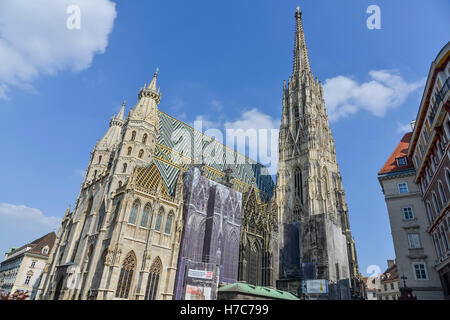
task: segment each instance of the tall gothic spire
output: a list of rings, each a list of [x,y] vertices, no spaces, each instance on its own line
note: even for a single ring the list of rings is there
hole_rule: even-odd
[[[293,75],[300,74],[304,71],[307,72],[311,72],[309,59],[308,54],[302,22],[302,12],[300,11],[300,7],[297,7],[297,10],[295,14],[296,22],[296,30],[295,37],[294,54]]]

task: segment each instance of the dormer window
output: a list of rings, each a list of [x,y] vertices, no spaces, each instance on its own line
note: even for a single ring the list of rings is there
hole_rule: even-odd
[[[48,254],[49,252],[49,246],[45,246],[42,250],[41,253],[44,254]]]
[[[397,162],[397,166],[400,167],[405,166],[407,165],[407,161],[406,157],[400,157],[402,158],[397,158],[396,160]]]

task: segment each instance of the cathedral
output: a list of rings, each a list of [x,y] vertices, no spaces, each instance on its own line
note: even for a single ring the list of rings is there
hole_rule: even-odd
[[[202,291],[206,298],[214,298],[213,284],[219,281],[224,283],[244,281],[255,284],[275,286],[278,273],[276,237],[272,230],[278,223],[272,200],[275,186],[267,168],[163,112],[158,108],[161,98],[156,72],[151,83],[140,89],[137,103],[125,117],[125,102],[118,114],[111,118],[107,132],[95,146],[73,211],[67,210],[58,233],[55,245],[45,270],[38,293],[39,299],[156,299],[165,300],[185,298],[189,288],[190,293]],[[235,261],[231,266],[223,261]],[[243,204],[248,210],[241,213]],[[179,265],[187,266],[181,271]],[[240,247],[245,254],[239,252]]]
[[[275,184],[267,168],[160,110],[161,92],[157,85],[158,70],[149,84],[140,89],[137,102],[127,113],[125,101],[118,114],[111,118],[107,132],[95,145],[73,210],[69,207],[64,216],[52,251],[44,271],[37,295],[38,299],[68,300],[89,299],[95,300],[128,299],[133,300],[216,299],[217,286],[240,281],[255,285],[280,288],[300,295],[302,279],[327,279],[330,283],[329,299],[347,299],[357,294],[360,283],[355,247],[350,230],[347,208],[333,140],[326,112],[322,86],[311,73],[300,11],[297,9],[293,73],[283,91],[282,121],[279,136],[279,167]]]

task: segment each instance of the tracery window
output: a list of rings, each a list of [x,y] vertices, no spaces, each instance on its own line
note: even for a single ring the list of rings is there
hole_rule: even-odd
[[[145,296],[145,300],[155,300],[156,298],[158,289],[159,281],[162,269],[162,265],[161,261],[159,257],[157,257],[154,261],[150,269],[147,285]]]
[[[120,275],[116,292],[116,297],[121,298],[128,299],[129,294],[131,287],[132,282],[135,268],[136,268],[136,257],[133,251],[130,251],[127,255],[123,261]]]
[[[164,210],[161,208],[159,211],[156,221],[155,226],[155,230],[160,231],[161,231],[161,227],[162,221]]]
[[[257,243],[253,242],[250,246],[248,256],[248,267],[247,272],[248,270],[248,283],[255,285],[259,285],[260,263],[259,263],[261,258],[260,255],[260,251],[258,246]]]
[[[140,201],[136,200],[133,205],[132,210],[131,210],[128,222],[132,224],[135,224],[136,222],[137,215],[139,208],[139,202]]]
[[[165,232],[166,234],[170,234],[171,233],[171,229],[174,215],[173,212],[170,212],[167,218],[165,228]]]
[[[150,211],[150,204],[147,204],[144,209],[143,212],[141,220],[141,225],[142,227],[146,227],[147,225],[149,215]]]

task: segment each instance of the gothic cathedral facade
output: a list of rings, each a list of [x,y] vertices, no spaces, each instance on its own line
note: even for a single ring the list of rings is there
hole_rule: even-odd
[[[243,233],[233,231],[233,239],[238,242],[231,248],[250,250],[247,254],[235,254],[235,266],[226,266],[226,271],[236,268],[235,278],[228,279],[221,272],[216,278],[228,281],[248,281],[254,284],[274,286],[278,275],[277,244],[272,229],[278,224],[271,200],[275,186],[267,168],[159,110],[161,94],[157,86],[157,71],[152,81],[140,90],[137,103],[125,118],[125,102],[118,114],[112,117],[109,128],[104,136],[95,146],[73,211],[67,210],[58,233],[55,245],[45,269],[38,293],[38,299],[70,300],[79,299],[108,299],[169,300],[176,298],[176,290],[182,288],[184,279],[177,279],[179,254],[183,239],[188,241],[193,239],[182,238],[186,212],[185,177],[188,171],[200,166],[204,184],[209,184],[209,180],[224,185],[217,190],[232,189],[232,194],[252,194],[253,206],[248,206],[248,213],[242,212]],[[219,230],[226,217],[231,216],[230,211],[238,210],[240,218],[242,204],[201,189],[190,198],[193,206],[212,203],[211,212],[218,222],[208,227],[208,216],[198,217],[188,228],[208,234],[196,246],[202,252],[214,253],[211,244],[211,230]],[[220,235],[218,251],[228,248],[228,237]],[[256,222],[258,227],[258,235],[251,231],[247,221]],[[182,257],[196,262],[196,255]],[[204,262],[205,257],[200,255],[198,263]],[[247,270],[257,270],[253,274]]]
[[[346,290],[356,296],[360,283],[355,246],[350,230],[347,206],[333,140],[325,108],[322,85],[314,78],[310,68],[300,11],[297,10],[293,73],[283,91],[282,119],[279,136],[279,163],[276,186],[266,167],[229,148],[160,110],[161,93],[157,85],[157,71],[150,84],[141,88],[136,104],[125,117],[125,102],[118,114],[111,118],[107,132],[94,148],[73,211],[67,210],[42,277],[37,299],[100,299],[170,300],[190,296],[197,291],[199,281],[187,278],[194,273],[187,266],[207,266],[218,282],[244,281],[256,285],[276,287],[297,293],[303,279],[307,279],[303,265],[314,265],[314,274],[309,278],[328,279],[335,293],[330,298],[347,298]],[[202,279],[202,295],[210,293],[209,279]]]

